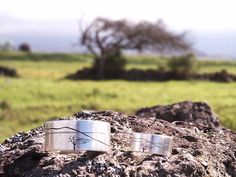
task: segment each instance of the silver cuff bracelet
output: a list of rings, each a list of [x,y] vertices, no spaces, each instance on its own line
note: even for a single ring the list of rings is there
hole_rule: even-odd
[[[172,148],[172,144],[173,138],[169,136],[152,134],[138,133],[133,133],[133,139],[132,144],[131,151],[136,151],[154,154],[162,155],[167,156],[171,155]]]
[[[110,123],[101,121],[87,120],[57,120],[55,121],[49,121],[45,123],[45,145],[44,143],[45,150],[50,151],[72,152],[77,151],[105,151],[105,152],[110,150]]]

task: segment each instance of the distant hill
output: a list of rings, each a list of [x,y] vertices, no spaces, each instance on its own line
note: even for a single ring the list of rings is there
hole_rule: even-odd
[[[10,34],[0,34],[0,41],[12,41],[16,47],[22,42],[26,42],[30,44],[33,51],[48,52],[64,52],[68,53],[77,52],[84,52],[83,48],[73,45],[78,42],[78,34],[74,33],[67,33],[63,34],[61,31],[57,32],[53,33],[36,33],[38,34],[32,33]],[[206,32],[196,33],[196,32],[192,34],[192,40],[194,44],[194,48],[196,49],[196,55],[200,57],[220,58],[223,59],[236,59],[236,32],[226,33]]]
[[[8,40],[12,42],[16,49],[18,47],[20,43],[24,42],[29,43],[33,51],[42,52],[67,52],[65,53],[79,52],[82,50],[77,46],[75,46],[75,43],[78,42],[78,36],[75,35],[77,34],[58,34],[54,33],[56,34],[0,34],[0,41],[4,41]]]
[[[194,40],[195,44],[194,47],[199,51],[199,56],[207,56],[212,58],[231,59],[236,59],[236,32],[208,32],[202,33],[204,32],[200,33],[195,33],[194,36]]]

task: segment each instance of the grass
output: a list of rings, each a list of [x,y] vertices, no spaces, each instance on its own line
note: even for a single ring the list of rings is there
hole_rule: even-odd
[[[65,59],[55,59],[53,55],[48,55],[48,61],[44,59],[40,60],[39,55],[37,60],[33,60],[27,59],[22,56],[17,59],[17,53],[14,59],[0,56],[0,65],[16,68],[21,77],[16,79],[0,77],[0,142],[17,132],[22,131],[26,131],[39,125],[47,120],[52,118],[70,115],[83,109],[96,109],[100,110],[109,109],[124,112],[130,114],[134,112],[138,109],[145,106],[151,106],[159,104],[168,104],[184,100],[201,101],[206,101],[213,107],[215,111],[220,117],[221,122],[228,127],[236,130],[236,121],[233,119],[236,114],[236,91],[235,93],[236,83],[228,83],[226,84],[213,82],[195,81],[180,81],[158,82],[131,82],[118,80],[114,81],[72,81],[61,79],[66,75],[72,73],[81,68],[91,65],[91,60],[87,60],[81,59],[85,56],[78,56],[71,60],[70,55],[66,55]],[[134,67],[146,69],[152,67],[154,62],[158,62],[159,58],[141,60],[140,57],[128,57],[128,68]],[[236,67],[234,62],[228,63],[222,61],[222,65],[216,62],[209,61],[208,66],[211,70],[219,70],[222,66],[228,68],[234,72]],[[208,68],[202,65],[202,71]]]

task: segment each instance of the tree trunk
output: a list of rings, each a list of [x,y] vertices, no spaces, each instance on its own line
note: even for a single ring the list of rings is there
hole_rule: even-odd
[[[96,58],[95,61],[94,68],[95,74],[95,78],[99,80],[105,79],[104,78],[105,64],[105,58],[103,57],[98,57],[100,58]]]

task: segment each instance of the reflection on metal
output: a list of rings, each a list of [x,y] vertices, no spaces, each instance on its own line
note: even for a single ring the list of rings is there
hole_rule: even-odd
[[[173,137],[162,135],[149,134],[139,133],[133,133],[133,137],[131,150],[133,151],[137,151],[142,152],[156,154],[168,156],[171,154]]]
[[[47,151],[59,151],[63,152],[84,151],[110,151],[110,123],[101,121],[83,120],[58,120],[56,121],[50,121],[45,123],[45,142],[44,146]]]

